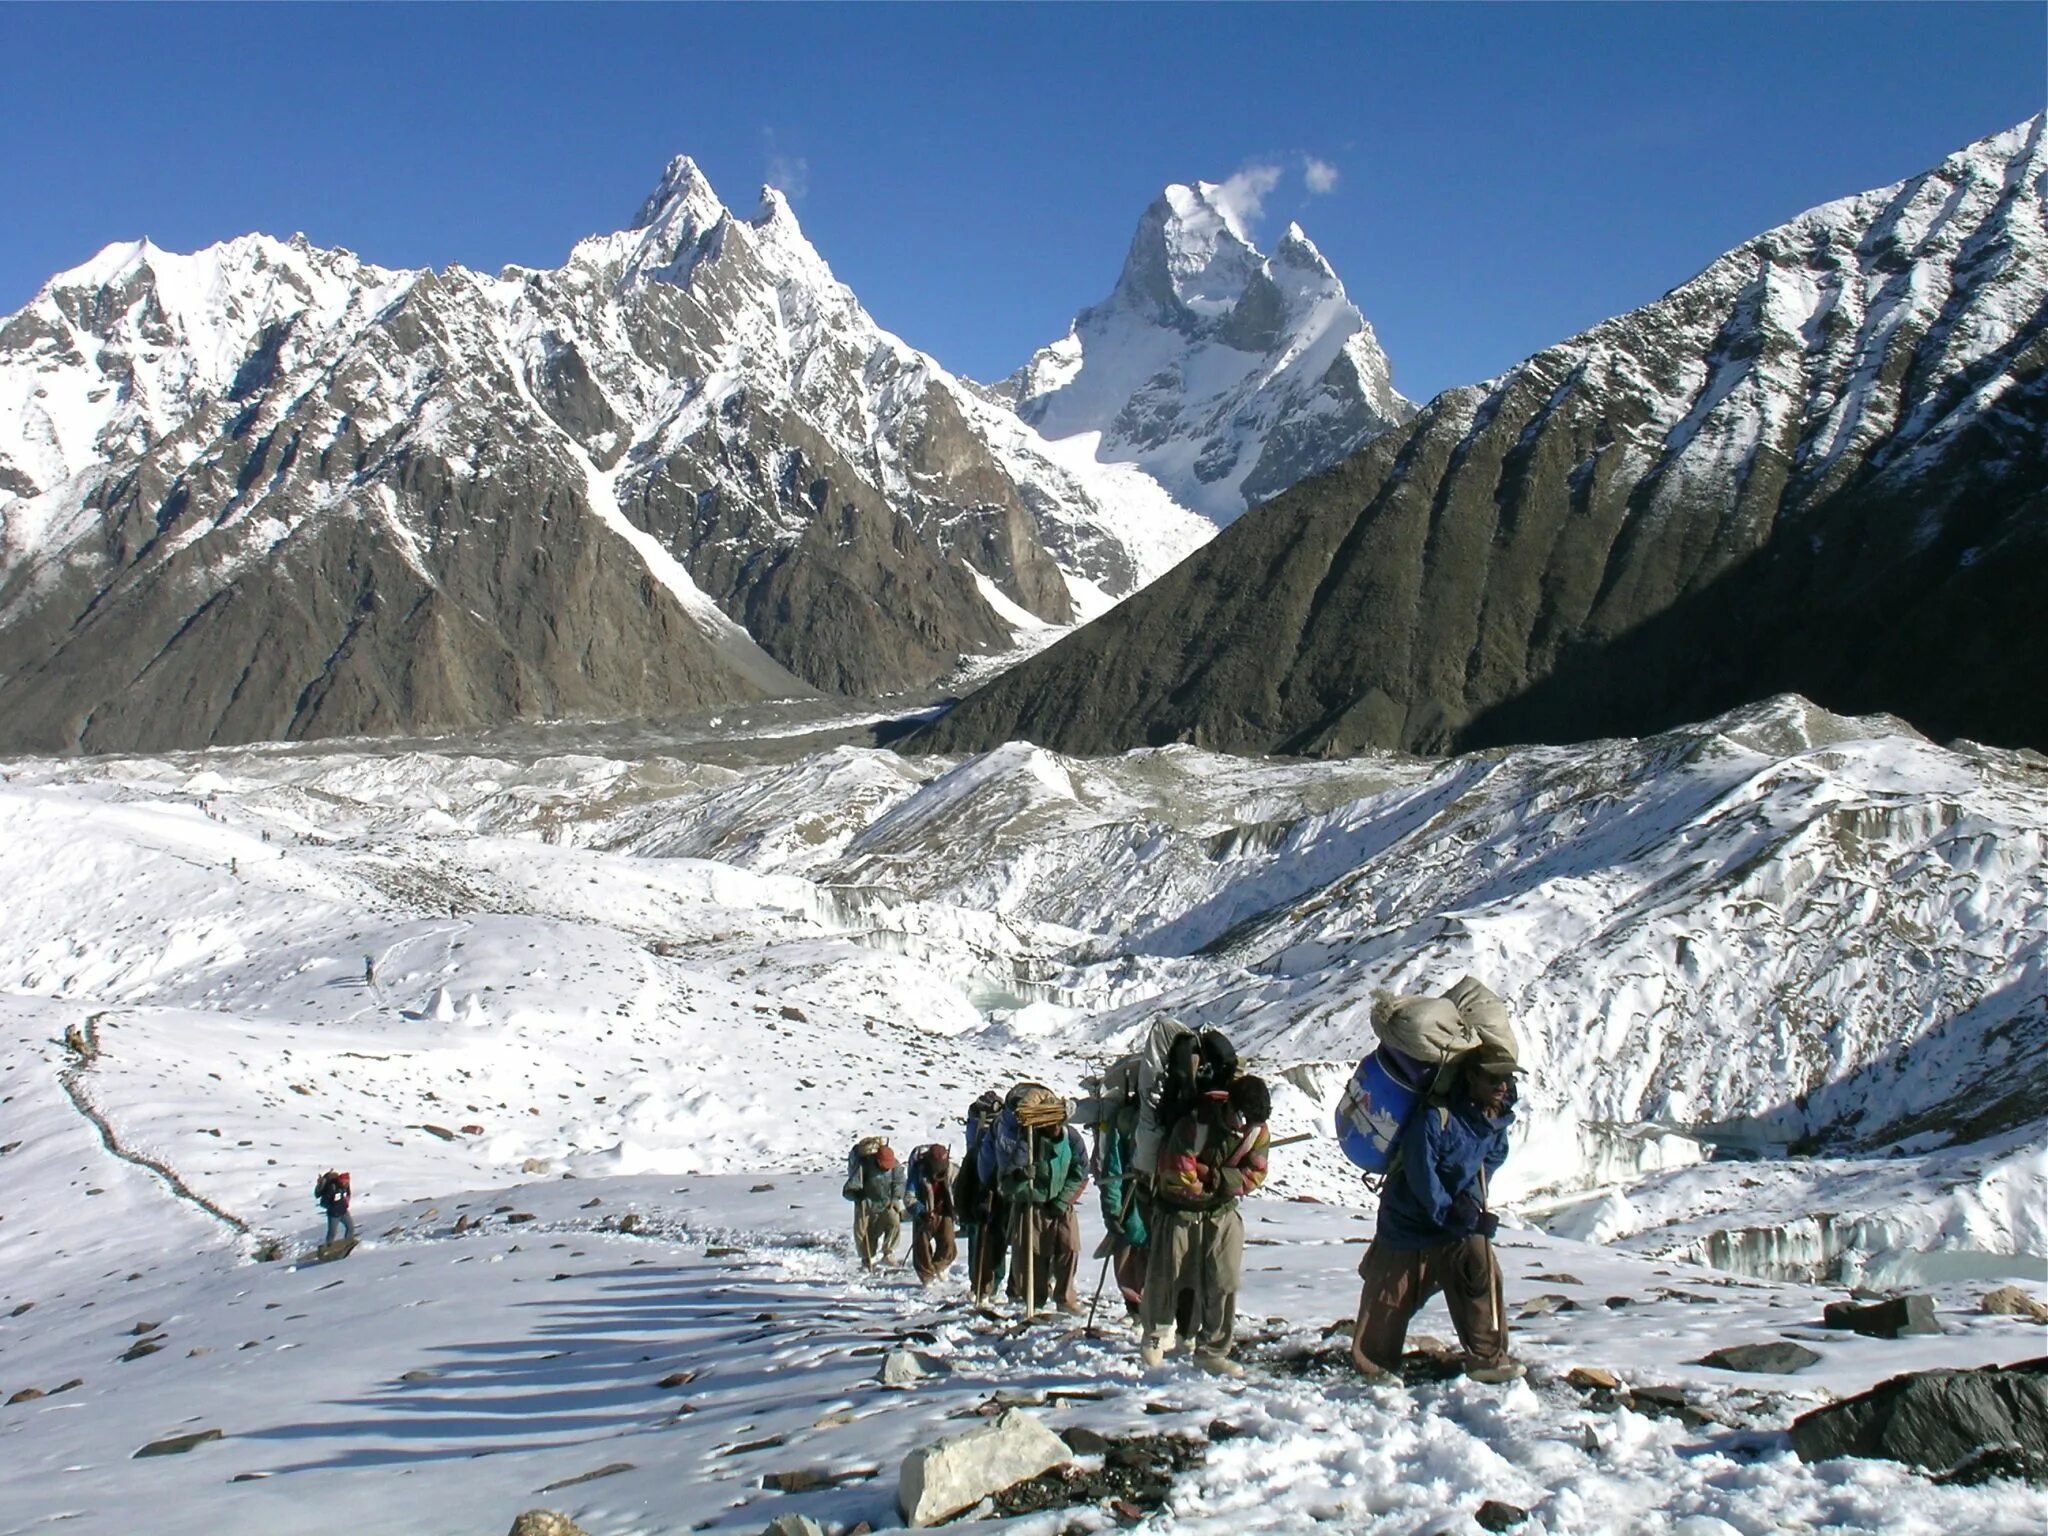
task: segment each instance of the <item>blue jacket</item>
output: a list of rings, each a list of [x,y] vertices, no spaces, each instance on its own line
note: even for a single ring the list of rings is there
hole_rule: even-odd
[[[1406,1250],[1432,1248],[1470,1236],[1477,1228],[1477,1216],[1486,1206],[1486,1188],[1507,1157],[1509,1129],[1515,1120],[1512,1107],[1497,1119],[1487,1116],[1459,1090],[1447,1104],[1424,1103],[1402,1129],[1395,1164],[1381,1193],[1376,1240],[1392,1248]]]

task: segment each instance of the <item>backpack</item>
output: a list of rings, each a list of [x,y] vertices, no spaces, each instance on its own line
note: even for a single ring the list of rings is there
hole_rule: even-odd
[[[323,1205],[334,1204],[347,1204],[351,1197],[350,1175],[346,1172],[330,1170],[319,1177],[314,1190],[315,1201]]]
[[[1207,1027],[1198,1034],[1189,1030],[1172,1040],[1159,1090],[1156,1119],[1162,1133],[1171,1129],[1184,1115],[1193,1112],[1207,1094],[1227,1089],[1237,1073],[1238,1059],[1234,1046],[1219,1030]]]
[[[1421,1061],[1384,1042],[1360,1062],[1343,1090],[1333,1120],[1339,1147],[1349,1161],[1369,1175],[1388,1175],[1404,1128],[1432,1089],[1440,1069],[1436,1064]]]
[[[1381,1043],[1357,1065],[1340,1098],[1334,1117],[1336,1135],[1345,1157],[1368,1175],[1388,1176],[1392,1173],[1402,1133],[1421,1104],[1440,1097],[1440,1091],[1453,1081],[1458,1064],[1473,1050],[1514,1062],[1519,1051],[1505,1002],[1471,976],[1465,976],[1441,997],[1396,997],[1383,992],[1374,998],[1371,1021]]]
[[[1223,1088],[1237,1075],[1237,1051],[1220,1030],[1197,1030],[1163,1013],[1155,1018],[1138,1048],[1106,1069],[1099,1080],[1095,1097],[1082,1100],[1083,1118],[1100,1132],[1118,1126],[1135,1138],[1127,1170],[1149,1178],[1157,1163],[1164,1135],[1199,1099],[1202,1092]]]
[[[1016,1085],[1006,1097],[996,1128],[995,1162],[998,1175],[1020,1174],[1026,1171],[1034,1138],[1030,1132],[1049,1132],[1063,1143],[1067,1108],[1064,1100],[1043,1084],[1027,1082]]]

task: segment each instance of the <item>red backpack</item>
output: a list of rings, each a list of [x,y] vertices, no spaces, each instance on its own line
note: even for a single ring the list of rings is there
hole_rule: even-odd
[[[350,1202],[352,1194],[350,1176],[347,1172],[330,1170],[317,1181],[314,1193],[317,1201],[324,1205],[332,1203],[346,1206]]]

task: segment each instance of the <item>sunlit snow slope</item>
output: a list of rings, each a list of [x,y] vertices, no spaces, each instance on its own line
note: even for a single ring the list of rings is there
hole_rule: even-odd
[[[1978,1308],[1994,1280],[2044,1285],[2048,773],[2032,755],[1936,747],[1886,719],[1842,720],[1788,698],[1651,740],[1432,760],[1259,764],[1178,748],[1082,761],[1023,746],[947,761],[848,748],[759,764],[653,751],[274,748],[0,766],[0,1532],[130,1532],[146,1506],[152,1532],[497,1530],[535,1503],[567,1508],[595,1536],[757,1531],[776,1512],[887,1527],[899,1458],[1003,1390],[1062,1427],[1244,1431],[1183,1477],[1151,1526],[1163,1536],[1438,1529],[1498,1497],[1534,1510],[1537,1530],[1725,1536],[1726,1529],[2037,1531],[2048,1500],[2011,1482],[1949,1489],[1883,1464],[1799,1464],[1783,1435],[1794,1413],[1907,1368],[2013,1361],[2040,1352],[2040,1325]],[[931,1292],[850,1265],[837,1169],[857,1133],[950,1141],[971,1096],[1026,1076],[1069,1090],[1161,1009],[1228,1028],[1276,1088],[1274,1179],[1248,1210],[1244,1385],[1140,1371],[1130,1339],[975,1316],[953,1279]],[[1367,1038],[1373,988],[1440,988],[1469,969],[1510,998],[1530,1069],[1523,1129],[1499,1189],[1515,1340],[1532,1380],[1501,1389],[1418,1374],[1404,1390],[1359,1384],[1328,1334],[1349,1313],[1374,1199],[1327,1139],[1331,1099]],[[1852,1282],[1930,1286],[1943,1332],[1890,1342],[1817,1329],[1819,1305]],[[367,1244],[344,1263],[311,1263],[314,1175],[348,1167]],[[1709,1348],[1790,1335],[1822,1357],[1797,1378],[1746,1378],[1699,1362]],[[1685,1394],[1678,1417],[1591,1399],[1562,1379],[1582,1363]],[[874,1385],[880,1355],[908,1338],[946,1372],[907,1392]],[[131,1459],[147,1442],[216,1429],[224,1436],[164,1462]]]

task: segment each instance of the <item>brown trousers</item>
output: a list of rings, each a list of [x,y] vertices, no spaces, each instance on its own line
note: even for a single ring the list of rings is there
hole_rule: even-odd
[[[1035,1310],[1052,1303],[1071,1309],[1079,1306],[1075,1285],[1080,1245],[1080,1222],[1075,1206],[1042,1204],[1017,1207],[1013,1213],[1008,1291],[1012,1299],[1024,1301]],[[1032,1270],[1035,1296],[1025,1297],[1026,1270]],[[1027,1242],[1032,1244],[1027,1260]]]
[[[1142,1297],[1149,1260],[1149,1253],[1147,1247],[1120,1243],[1113,1248],[1112,1270],[1118,1287],[1130,1315],[1136,1318],[1142,1303]]]
[[[1170,1349],[1180,1331],[1191,1330],[1193,1343],[1199,1350],[1228,1355],[1233,1340],[1236,1300],[1241,1278],[1244,1240],[1242,1219],[1234,1203],[1219,1211],[1193,1212],[1176,1209],[1163,1202],[1155,1204],[1147,1248],[1148,1264],[1140,1309],[1140,1326],[1146,1343]]]
[[[947,1272],[957,1257],[954,1220],[950,1217],[936,1218],[925,1212],[914,1219],[912,1230],[912,1256],[916,1272],[921,1282],[928,1284]]]
[[[1006,1203],[990,1197],[968,1240],[968,1263],[970,1288],[975,1301],[988,1300],[1005,1281],[1011,1215]]]
[[[1410,1319],[1431,1297],[1441,1290],[1461,1344],[1473,1365],[1496,1366],[1508,1361],[1507,1332],[1501,1272],[1490,1241],[1478,1234],[1435,1247],[1417,1250],[1392,1248],[1376,1240],[1368,1249],[1359,1269],[1363,1281],[1354,1340],[1370,1361],[1388,1370],[1399,1369]]]
[[[895,1247],[900,1235],[900,1215],[888,1204],[861,1199],[854,1202],[854,1238],[856,1252],[863,1270],[872,1268],[877,1261],[886,1265],[894,1263]]]

